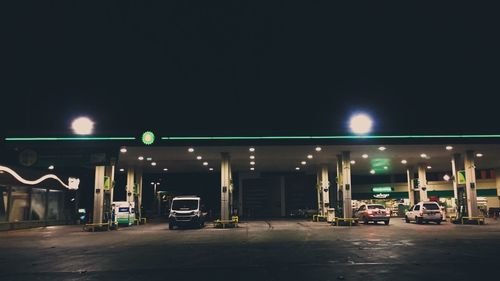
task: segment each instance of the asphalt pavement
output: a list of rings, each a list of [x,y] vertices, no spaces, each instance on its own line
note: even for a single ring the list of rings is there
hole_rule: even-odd
[[[450,223],[418,225],[414,223],[406,224],[401,218],[393,218],[388,226],[382,225],[332,226],[324,222],[313,222],[305,220],[263,220],[242,222],[235,229],[216,229],[208,223],[204,229],[184,229],[168,230],[168,225],[164,222],[121,228],[115,231],[103,232],[83,232],[81,226],[57,226],[16,231],[0,232],[0,280],[136,280],[348,280],[476,280],[500,275],[500,221],[487,219],[487,225],[455,225]]]

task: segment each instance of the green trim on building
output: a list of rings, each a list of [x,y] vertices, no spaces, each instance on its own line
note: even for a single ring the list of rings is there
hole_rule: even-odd
[[[352,195],[352,199],[357,200],[376,199],[381,199],[379,198],[372,197],[375,195],[379,193],[368,192],[360,193],[354,193],[353,191]],[[381,194],[388,194],[390,195],[386,198],[381,198],[384,199],[396,199],[409,198],[407,192],[385,192]]]
[[[492,189],[477,189],[477,196],[490,197],[498,196],[496,187]]]
[[[173,136],[161,137],[162,140],[292,140],[315,139],[418,139],[441,138],[500,138],[500,134],[465,135],[461,134],[459,135],[367,135],[361,136],[355,135],[339,136],[341,135],[323,136]]]
[[[8,137],[4,139],[6,140],[4,141],[104,141],[125,140],[136,140],[136,138],[134,137]]]
[[[434,196],[446,198],[450,198],[454,196],[453,190],[434,190],[432,191],[428,191],[427,194],[429,196]],[[352,194],[352,199],[356,200],[379,199],[372,196],[378,194],[373,192],[362,192],[358,193],[354,192]],[[498,196],[496,188],[490,188],[488,189],[477,189],[477,196],[486,197],[494,197]],[[406,192],[382,192],[382,194],[390,194],[386,199],[400,199],[409,198],[408,193]]]

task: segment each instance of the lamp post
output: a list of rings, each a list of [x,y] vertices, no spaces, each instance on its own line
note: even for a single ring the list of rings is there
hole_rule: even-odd
[[[157,186],[161,185],[160,184],[160,182],[151,182],[151,186],[152,184],[154,187],[154,199],[158,200],[157,201],[157,208],[158,216],[162,215],[161,214],[161,201],[159,197],[159,192],[157,192]]]

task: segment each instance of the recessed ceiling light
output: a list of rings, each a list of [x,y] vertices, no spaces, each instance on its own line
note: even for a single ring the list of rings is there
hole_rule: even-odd
[[[296,167],[295,169],[298,170],[300,170],[300,167]]]
[[[446,181],[448,181],[452,178],[447,174],[446,173],[443,177],[443,179]]]
[[[255,157],[256,156],[252,155],[251,154],[250,159],[255,159]]]
[[[308,159],[312,159],[313,157],[313,155],[307,155],[307,156]]]
[[[54,165],[50,165],[48,168],[49,170],[53,170],[55,168]]]
[[[388,166],[384,166],[384,170],[388,170]]]
[[[251,167],[250,170],[254,171],[256,169],[253,167]]]
[[[302,161],[301,163],[302,165],[306,165],[308,163],[306,161]]]
[[[446,146],[446,150],[452,150],[453,148],[453,146]]]
[[[168,168],[164,168],[163,171],[168,171]]]
[[[401,160],[402,165],[403,164],[407,164],[407,160],[403,160],[405,159]]]
[[[189,147],[188,152],[192,152],[190,153],[194,152],[194,148],[190,148]]]
[[[314,149],[318,152],[322,150],[322,148],[321,147],[317,147]]]
[[[123,146],[120,150],[121,153],[126,153],[127,151],[128,150],[124,147]]]
[[[375,174],[375,170],[371,169],[373,170],[370,170],[370,174]]]
[[[210,172],[211,171],[215,170],[213,168],[209,168]]]
[[[386,149],[386,147],[382,146],[378,148],[378,150],[383,151],[387,150]]]
[[[156,162],[151,162],[152,167],[153,166],[156,166]]]
[[[197,160],[201,160],[202,158],[202,156],[197,156],[196,158]]]
[[[255,165],[255,163],[256,162],[252,161],[251,160],[250,165]]]
[[[144,160],[144,157],[143,156],[139,156],[138,159],[138,160],[142,160],[140,161]]]
[[[423,153],[419,156],[422,158],[428,158],[427,154]]]
[[[122,168],[118,170],[121,172],[124,172],[124,169]]]
[[[368,158],[368,154],[363,154],[362,157],[363,158],[365,159]]]
[[[208,166],[208,162],[203,162],[204,167],[205,166]]]
[[[146,157],[147,161],[152,161],[152,157],[147,157],[147,159]]]
[[[254,152],[255,150],[255,148],[251,147],[249,149],[250,152]]]
[[[477,152],[476,157],[483,157],[483,154],[482,153],[478,153]]]
[[[351,160],[350,163],[354,165],[355,163],[356,165],[356,161],[355,160]]]
[[[427,166],[427,169],[432,169],[432,166]]]

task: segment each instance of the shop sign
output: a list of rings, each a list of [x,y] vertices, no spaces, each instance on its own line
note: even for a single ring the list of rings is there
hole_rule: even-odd
[[[372,192],[382,193],[385,192],[392,192],[392,187],[373,187],[372,190]]]
[[[373,195],[374,198],[380,199],[384,199],[388,198],[390,194],[384,194],[381,193]]]

